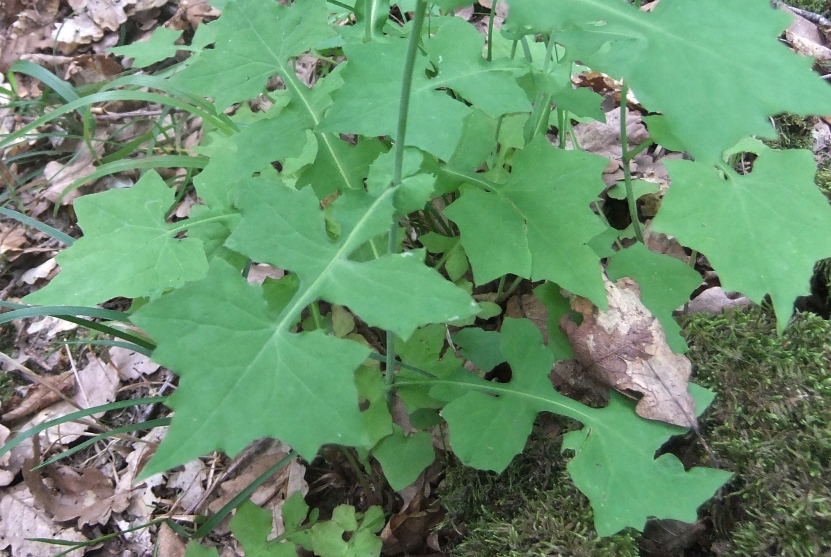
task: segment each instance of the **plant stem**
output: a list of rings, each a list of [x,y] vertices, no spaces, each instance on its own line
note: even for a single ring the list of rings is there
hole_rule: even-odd
[[[418,0],[415,9],[412,29],[408,41],[408,46],[404,65],[394,149],[392,187],[396,187],[402,182],[402,173],[409,105],[415,60],[418,50],[427,4],[427,0]],[[386,334],[386,364],[385,369],[388,401],[391,395],[390,387],[394,378],[395,354],[395,336],[393,332],[388,330]],[[394,219],[389,232],[388,253],[397,253],[397,244],[398,222]]]
[[[323,325],[322,318],[317,300],[309,305],[311,315],[316,329],[323,329]]]
[[[492,5],[488,24],[487,35],[487,61],[492,61],[493,31],[495,15],[497,0],[492,0]]]
[[[628,151],[627,128],[627,107],[628,85],[623,81],[621,88],[620,115],[620,132],[622,152],[622,163],[624,175],[624,179],[627,196],[627,203],[636,239],[643,244],[643,236],[638,216],[637,203],[634,195],[631,178],[631,173],[629,163],[635,151]]]
[[[523,279],[523,276],[516,276],[508,288],[501,295],[497,296],[495,302],[499,303],[510,297],[513,293],[518,287]]]
[[[364,29],[364,42],[371,42],[373,38],[373,22],[372,17],[374,0],[364,0],[364,16],[365,20]]]

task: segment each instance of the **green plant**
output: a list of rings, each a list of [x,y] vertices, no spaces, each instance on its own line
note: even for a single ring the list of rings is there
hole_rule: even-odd
[[[554,412],[584,424],[564,438],[563,448],[576,453],[567,466],[572,480],[592,502],[597,532],[604,537],[627,527],[642,528],[649,516],[695,521],[697,508],[729,478],[729,473],[701,467],[686,470],[675,456],[654,452],[684,428],[638,417],[631,402],[615,392],[606,408],[590,408],[555,391],[547,377],[554,360],[569,357],[561,331],[552,326],[550,350],[529,320],[505,319],[500,332],[476,330],[455,339],[484,372],[505,361],[513,370],[509,383],[490,382],[464,370],[460,359],[445,351],[445,323],[468,326],[483,309],[473,300],[456,251],[452,283],[441,276],[410,232],[408,222],[435,223],[434,232],[452,233],[454,222],[476,286],[499,280],[501,293],[508,274],[548,283],[539,290],[553,307],[567,305],[558,287],[608,307],[599,254],[589,245],[599,237],[611,244],[619,235],[594,213],[606,158],[553,146],[544,135],[552,120],[565,132],[572,115],[601,117],[599,95],[571,89],[575,61],[624,79],[648,108],[661,113],[650,121],[653,141],[689,151],[696,160],[667,162],[673,184],[651,226],[706,254],[726,287],[759,302],[770,294],[783,330],[796,296],[806,291],[815,261],[831,254],[831,210],[813,183],[814,163],[809,151],[775,151],[746,136],[772,137],[768,116],[789,110],[800,114],[831,112],[828,86],[810,72],[810,61],[789,53],[776,39],[788,16],[772,11],[765,1],[664,1],[650,14],[619,0],[514,0],[502,34],[489,33],[486,57],[483,36],[462,19],[435,16],[425,25],[426,1],[416,1],[411,21],[401,28],[388,22],[389,4],[383,0],[360,0],[353,25],[331,25],[324,0],[305,0],[290,6],[259,0],[238,0],[225,4],[222,17],[196,31],[194,55],[169,76],[142,83],[176,93],[211,125],[199,150],[207,164],[193,182],[202,201],[185,221],[166,222],[175,195],[155,172],[147,172],[133,188],[87,196],[74,203],[84,236],[58,257],[63,270],[50,285],[26,298],[30,304],[94,305],[120,295],[138,301],[130,319],[156,342],[153,358],[180,375],[178,390],[165,403],[176,411],[166,438],[142,473],[145,477],[218,449],[232,455],[264,435],[281,438],[307,459],[331,442],[372,452],[395,489],[408,485],[435,458],[427,431],[407,435],[393,422],[387,405],[394,394],[402,398],[414,424],[428,429],[441,416],[449,426],[451,448],[465,465],[500,471],[522,450],[538,412]],[[676,261],[639,247],[611,256],[650,292],[648,307],[667,324],[678,302]],[[386,330],[386,341],[372,346],[326,324],[324,302],[346,307],[367,325]],[[326,67],[312,88],[299,81],[292,60],[308,52]],[[291,272],[281,279],[250,286],[244,276],[250,262],[267,263]],[[752,173],[740,176],[722,160],[735,151],[757,154]],[[256,114],[242,107],[228,119],[222,112],[262,94],[272,107]],[[711,402],[713,393],[691,384],[698,414]],[[109,91],[65,105],[64,113],[121,92]],[[441,0],[434,3],[444,11],[470,2]],[[157,100],[163,95],[129,90],[125,95]],[[276,75],[285,88],[267,91],[267,81]],[[636,214],[629,174],[625,177],[632,214]],[[626,151],[625,161],[652,143]],[[436,251],[459,250],[449,242]]]

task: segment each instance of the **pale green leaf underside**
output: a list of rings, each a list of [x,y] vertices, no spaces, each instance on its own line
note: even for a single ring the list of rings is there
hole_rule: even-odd
[[[772,150],[760,144],[752,173],[741,176],[730,170],[725,180],[717,170],[689,161],[670,161],[666,163],[672,184],[653,223],[653,229],[676,237],[681,243],[706,255],[726,290],[738,291],[759,304],[767,293],[772,297],[780,330],[784,328],[791,315],[794,299],[809,292],[809,283],[816,261],[831,256],[831,208],[814,183],[814,162],[811,152],[796,150],[784,151]]]
[[[605,228],[590,207],[604,186],[600,178],[608,160],[587,153],[554,149],[544,137],[539,137],[515,155],[512,174],[507,184],[486,186],[491,191],[469,190],[445,210],[446,215],[459,225],[464,248],[470,260],[477,283],[482,284],[509,273],[537,280],[547,279],[556,282],[571,292],[589,298],[600,307],[606,307],[606,296],[601,277],[598,258],[587,243]],[[476,183],[475,174],[466,180]]]
[[[662,112],[675,133],[699,161],[717,163],[723,152],[746,135],[772,137],[774,132],[768,117],[784,112],[823,114],[831,113],[831,88],[811,72],[811,60],[792,53],[777,39],[789,23],[789,15],[773,10],[767,0],[662,0],[651,13],[642,12],[630,4],[619,0],[511,0],[508,25],[544,33],[554,32],[556,40],[574,50],[571,56],[596,69],[626,79],[641,102],[651,110]]]
[[[490,383],[460,370],[451,381],[439,381],[430,393],[441,399],[452,399],[442,412],[450,427],[450,441],[454,451],[464,463],[478,467],[501,471],[522,448],[538,411],[549,411],[582,421],[584,428],[566,436],[563,449],[574,449],[577,453],[568,466],[576,484],[590,499],[595,512],[595,526],[601,536],[610,535],[629,525],[642,529],[648,517],[669,518],[694,522],[698,506],[708,499],[731,476],[727,472],[703,468],[693,468],[686,472],[677,457],[667,454],[655,460],[655,451],[672,436],[684,433],[682,428],[641,418],[635,414],[632,403],[615,394],[609,407],[601,409],[589,408],[555,391],[548,378],[553,354],[543,346],[540,332],[529,320],[505,319],[500,337],[500,347],[512,370],[512,379],[508,384]],[[467,394],[454,398],[465,385],[472,391]]]
[[[191,225],[191,221],[169,224],[164,221],[165,213],[174,202],[175,192],[169,188],[155,171],[148,171],[132,188],[112,190],[79,198],[74,205],[84,236],[58,255],[57,260],[63,269],[46,287],[26,297],[25,302],[34,304],[91,306],[118,297],[134,298],[158,293],[165,289],[178,287],[189,281],[201,278],[207,272],[207,263],[201,240],[175,238]]]

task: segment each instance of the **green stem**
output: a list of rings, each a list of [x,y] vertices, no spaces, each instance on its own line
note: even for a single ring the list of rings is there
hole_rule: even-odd
[[[364,42],[371,42],[373,38],[373,23],[371,15],[373,11],[373,0],[364,0],[364,16],[365,20],[364,31]]]
[[[427,4],[427,0],[418,0],[415,9],[412,28],[408,41],[408,46],[404,65],[394,149],[392,188],[398,187],[402,180],[402,174],[409,105],[412,85],[415,61],[418,50]],[[386,369],[387,399],[391,397],[390,387],[393,383],[395,360],[395,335],[389,329],[386,334]],[[398,222],[394,219],[389,231],[388,252],[392,254],[397,252],[397,244]]]
[[[493,0],[492,3],[488,25],[487,34],[487,61],[492,61],[493,32],[496,7],[497,3],[496,0]]]
[[[317,300],[309,305],[310,311],[316,330],[320,330],[323,329],[323,325],[322,316],[320,311],[319,306]]]
[[[633,157],[632,152],[628,151],[627,129],[627,106],[628,86],[624,81],[621,88],[620,117],[620,131],[622,154],[622,162],[627,199],[627,203],[636,239],[643,244],[643,236],[641,227],[638,216],[637,204],[632,186],[631,173],[629,163]]]
[[[497,296],[495,302],[499,303],[510,297],[513,293],[518,287],[523,279],[523,276],[516,276],[510,286],[501,295]]]

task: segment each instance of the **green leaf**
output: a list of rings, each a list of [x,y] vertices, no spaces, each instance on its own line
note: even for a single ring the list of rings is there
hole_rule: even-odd
[[[380,507],[371,507],[363,517],[359,525],[353,506],[341,505],[334,509],[332,520],[316,524],[312,528],[312,543],[315,554],[321,557],[377,557],[381,553],[382,541],[372,532],[380,530],[384,524],[383,512]],[[343,534],[351,533],[347,540]]]
[[[288,307],[278,312],[269,307],[260,286],[250,285],[237,271],[221,260],[214,260],[206,278],[175,291],[141,308],[132,320],[158,342],[153,359],[180,375],[179,387],[166,403],[176,412],[167,435],[142,474],[146,476],[168,469],[214,450],[234,456],[253,440],[265,437],[278,438],[288,443],[306,458],[312,458],[322,444],[364,445],[368,442],[362,424],[353,372],[369,353],[369,349],[356,343],[327,336],[320,331],[298,334],[288,332],[299,314],[296,302],[299,293]]]
[[[272,513],[257,506],[249,500],[245,500],[237,509],[235,514],[230,523],[231,531],[242,546],[246,557],[296,557],[297,553],[294,543],[286,542],[271,542],[267,541],[272,529]]]
[[[466,328],[457,332],[453,337],[454,342],[459,345],[461,355],[465,358],[473,362],[480,370],[487,372],[491,370],[499,364],[505,361],[505,357],[502,353],[499,344],[500,334],[496,331],[489,331],[478,328]]]
[[[362,404],[366,401],[369,406],[362,411],[361,416],[369,438],[368,448],[374,445],[379,441],[393,433],[393,424],[386,399],[386,384],[383,376],[377,367],[361,366],[356,373],[356,383]]]
[[[155,171],[148,171],[132,188],[111,190],[81,197],[74,204],[79,224],[85,235],[57,256],[57,260],[63,269],[46,287],[24,298],[27,303],[46,305],[58,304],[86,306],[98,304],[119,296],[133,298],[158,294],[164,289],[175,288],[204,276],[207,270],[207,262],[201,241],[193,238],[177,239],[177,235],[197,223],[193,219],[171,224],[166,223],[164,215],[175,199],[175,191],[169,188]],[[214,215],[209,221],[220,222],[229,215]]]
[[[298,156],[302,151],[306,138],[306,131],[315,124],[305,111],[295,101],[290,101],[289,106],[282,109],[276,108],[268,112],[265,116],[243,126],[240,132],[228,137],[217,138],[209,144],[210,161],[205,168],[194,180],[199,197],[210,207],[231,207],[237,194],[236,182],[270,166],[272,162]]]
[[[626,80],[642,104],[654,112],[662,112],[675,133],[698,160],[708,163],[717,163],[723,151],[745,136],[776,137],[768,117],[784,112],[794,112],[802,115],[831,113],[831,90],[811,69],[812,59],[795,55],[779,41],[779,36],[789,23],[790,17],[782,11],[774,10],[763,0],[738,0],[662,1],[648,14],[621,0],[566,0],[555,2],[544,0],[510,0],[509,27],[522,32],[553,33],[558,43],[565,44],[571,55],[589,67]],[[702,112],[706,112],[706,125],[702,125]]]
[[[568,433],[563,439],[563,450],[573,450],[577,454],[568,464],[568,470],[576,486],[590,499],[595,517],[595,526],[599,536],[609,536],[627,527],[633,527],[642,531],[649,517],[665,518],[691,523],[698,519],[697,509],[731,478],[732,474],[726,471],[697,467],[685,470],[683,464],[674,455],[667,453],[654,459],[654,455],[671,435],[683,433],[682,429],[641,418],[634,413],[632,402],[613,390],[609,406],[595,411],[595,420],[581,430]]]
[[[380,441],[373,450],[373,454],[379,462],[390,485],[396,491],[403,489],[417,480],[422,471],[435,461],[435,453],[430,434],[426,432],[418,432],[410,436],[406,436],[400,427],[396,425],[394,433]]]
[[[288,64],[289,58],[307,51],[318,42],[335,34],[326,22],[328,13],[325,0],[308,0],[291,7],[276,3],[265,3],[255,0],[238,0],[228,3],[216,24],[215,48],[198,53],[194,62],[173,78],[174,83],[184,88],[207,97],[213,97],[217,110],[222,111],[234,103],[254,98],[264,90],[267,80],[278,72],[284,76],[295,71]]]
[[[190,50],[190,47],[173,44],[184,32],[165,28],[160,26],[155,29],[148,40],[124,46],[110,48],[109,51],[117,55],[133,58],[132,68],[142,68],[175,56],[178,50]]]
[[[583,152],[558,150],[551,146],[545,137],[537,137],[527,147],[516,153],[509,181],[503,185],[487,184],[475,176],[465,177],[470,182],[479,184],[484,188],[469,190],[445,210],[445,214],[458,224],[464,246],[478,284],[483,284],[509,273],[536,280],[550,279],[572,292],[590,299],[599,307],[606,308],[606,298],[597,257],[587,243],[605,228],[589,207],[604,187],[600,176],[608,161],[603,158]]]
[[[229,246],[259,262],[265,262],[297,273],[305,283],[314,289],[314,295],[332,303],[346,306],[370,325],[391,330],[404,339],[419,326],[427,323],[448,321],[474,315],[479,309],[466,293],[423,264],[424,252],[420,250],[382,256],[366,263],[349,260],[350,254],[372,238],[387,232],[392,221],[394,189],[385,190],[378,199],[357,191],[347,191],[328,207],[341,230],[340,238],[335,243],[329,239],[317,198],[308,190],[294,191],[287,188],[267,188],[251,187],[243,190],[240,201],[244,217],[227,242]]]
[[[465,120],[473,111],[466,104],[455,100],[439,87],[453,89],[466,100],[493,117],[508,113],[530,111],[530,105],[515,80],[514,73],[519,70],[503,62],[487,62],[482,58],[483,37],[470,25],[457,18],[445,23],[426,47],[436,65],[437,75],[429,79],[426,74],[430,68],[430,60],[422,55],[416,59],[408,117],[407,143],[445,160],[452,156],[463,134]],[[348,45],[343,48],[349,62],[342,74],[345,85],[333,95],[334,103],[317,131],[360,134],[366,136],[394,136],[397,128],[402,72],[407,45],[405,40],[396,40],[385,44],[375,43]]]
[[[676,353],[684,353],[689,349],[681,333],[681,329],[672,314],[675,309],[689,301],[690,294],[702,281],[701,275],[680,260],[652,252],[641,243],[636,244],[620,251],[610,258],[607,268],[607,276],[614,281],[625,276],[636,280],[640,289],[642,302],[661,323],[672,351]]]
[[[191,541],[187,546],[185,554],[185,557],[219,557],[219,554],[216,548],[203,546],[195,541]]]
[[[752,172],[743,176],[726,167],[724,176],[715,169],[689,161],[666,161],[672,184],[653,223],[653,230],[675,236],[682,244],[704,253],[718,274],[724,290],[741,292],[756,303],[761,303],[766,294],[770,294],[775,308],[780,332],[787,325],[796,297],[809,293],[809,284],[816,261],[831,256],[831,208],[814,183],[815,164],[811,152],[803,150],[781,151],[770,149],[759,143],[755,149],[757,155]]]
[[[590,498],[595,514],[595,525],[599,535],[608,536],[628,526],[642,529],[648,517],[671,518],[693,522],[696,518],[696,509],[730,478],[731,473],[705,468],[693,468],[687,471],[675,456],[667,453],[656,459],[655,452],[671,437],[685,432],[683,428],[641,418],[635,414],[633,403],[615,394],[610,405],[601,409],[587,407],[555,391],[548,377],[553,359],[550,351],[543,346],[540,331],[528,320],[505,319],[500,336],[500,347],[512,370],[512,380],[506,384],[488,382],[461,370],[450,380],[431,381],[435,386],[431,392],[438,398],[451,399],[442,412],[450,427],[450,441],[454,451],[464,463],[480,468],[501,471],[522,448],[538,411],[548,411],[582,421],[584,429],[566,435],[563,447],[577,452],[568,466],[576,485]],[[703,393],[698,389],[690,389],[697,397]],[[465,387],[468,392],[459,396]]]

